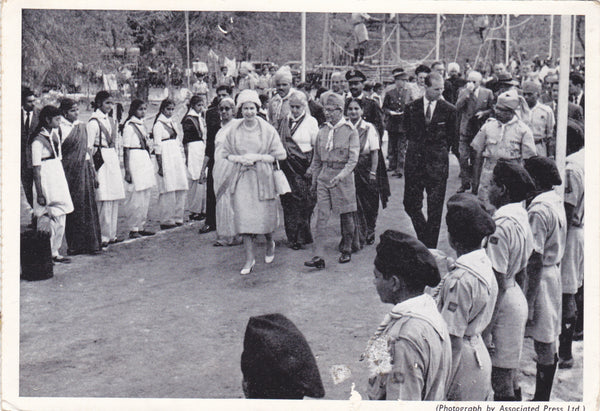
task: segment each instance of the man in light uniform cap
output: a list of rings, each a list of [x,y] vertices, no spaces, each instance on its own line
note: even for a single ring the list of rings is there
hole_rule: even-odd
[[[526,276],[527,262],[533,250],[533,236],[523,202],[535,189],[534,181],[520,164],[500,159],[494,169],[489,192],[489,200],[496,210],[493,216],[496,226],[495,232],[485,240],[484,246],[491,261],[498,284],[499,292],[495,311],[490,324],[484,335],[492,361],[492,387],[494,391],[494,401],[518,401],[522,399],[517,377],[518,375],[528,310],[527,300],[516,281],[522,281]]]
[[[448,330],[443,318],[438,311],[435,300],[429,295],[423,293],[425,286],[434,287],[440,282],[440,275],[434,258],[426,247],[414,237],[404,233],[388,229],[381,235],[374,264],[374,283],[382,303],[395,304],[391,312],[387,314],[368,344],[365,354],[371,373],[369,380],[368,395],[370,399],[384,400],[421,400],[442,401],[446,399],[446,388],[449,381],[452,362],[452,354]]]
[[[360,101],[363,108],[363,119],[368,122],[374,125],[379,135],[380,145],[384,129],[382,111],[376,102],[367,98],[363,93],[364,83],[366,81],[366,77],[360,70],[350,70],[346,73],[345,77],[348,82],[351,95],[351,97]],[[344,112],[346,111],[349,100],[347,98]]]
[[[556,142],[554,134],[555,120],[552,108],[538,101],[542,87],[536,82],[527,80],[523,84],[523,96],[530,110],[528,115],[524,116],[524,121],[531,129],[536,146],[536,150],[538,155],[554,158]]]
[[[406,81],[408,77],[407,73],[401,68],[395,68],[392,72],[395,83],[394,87],[386,92],[383,103],[383,110],[386,116],[386,128],[389,136],[388,153],[390,163],[388,168],[393,171],[395,176],[402,177],[404,171],[404,167],[406,148],[407,144],[406,133],[404,126],[404,113],[405,107],[410,101],[410,91],[406,85]]]
[[[491,263],[481,245],[483,239],[494,232],[495,226],[493,219],[486,211],[480,201],[473,194],[461,193],[451,197],[447,204],[446,222],[448,227],[448,237],[451,247],[458,253],[454,269],[443,279],[438,296],[438,308],[448,327],[452,348],[452,366],[451,381],[447,389],[447,400],[452,401],[480,401],[491,400],[493,395],[491,384],[491,360],[481,335],[491,321],[498,292],[498,287]]]
[[[315,143],[311,165],[307,172],[312,178],[312,185],[311,189],[317,193],[317,213],[316,234],[313,245],[313,259],[304,263],[307,267],[324,268],[324,244],[325,238],[328,233],[327,223],[332,212],[340,215],[341,232],[342,236],[340,263],[346,263],[351,260],[352,244],[355,227],[353,212],[357,211],[355,184],[353,171],[358,161],[360,148],[358,132],[343,116],[344,101],[342,97],[330,91],[325,98],[325,112],[328,122],[320,128]]]
[[[561,304],[562,292],[560,262],[564,254],[567,230],[567,224],[563,200],[552,188],[562,183],[561,177],[554,161],[546,157],[536,156],[525,161],[525,167],[534,180],[538,194],[528,206],[528,216],[534,239],[534,251],[528,262],[527,273],[528,277],[525,292],[529,306],[529,312],[525,335],[534,339],[537,365],[536,386],[534,401],[549,401],[558,360],[557,355],[557,342],[561,329]]]
[[[476,153],[473,170],[473,190],[484,203],[487,209],[491,209],[488,197],[488,191],[492,180],[493,170],[498,159],[506,159],[521,163],[525,159],[536,155],[536,150],[531,129],[516,116],[515,111],[521,104],[516,90],[510,90],[499,95],[495,108],[495,117],[488,119],[476,135],[471,144]]]

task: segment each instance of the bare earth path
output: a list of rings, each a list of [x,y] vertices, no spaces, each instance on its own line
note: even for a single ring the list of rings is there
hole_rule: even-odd
[[[348,399],[352,381],[364,398],[367,376],[366,365],[358,361],[366,342],[390,307],[381,303],[371,280],[375,246],[369,246],[353,256],[352,263],[339,265],[335,248],[339,239],[339,221],[331,219],[332,234],[328,241],[327,270],[312,271],[301,264],[311,256],[309,251],[293,251],[285,246],[283,228],[276,232],[276,255],[274,263],[268,266],[263,262],[264,239],[260,240],[257,265],[253,274],[243,278],[238,273],[243,263],[242,247],[213,248],[214,233],[199,235],[197,222],[147,238],[113,245],[100,256],[75,256],[70,265],[56,265],[54,279],[35,283],[21,282],[20,395],[25,396],[53,396],[207,398],[242,398],[240,362],[245,325],[250,316],[278,312],[288,316],[306,336],[317,359],[328,399]],[[557,371],[553,399],[575,401],[582,399],[582,342],[575,344],[575,368]],[[402,207],[403,180],[391,178],[393,196],[387,209],[380,212],[377,235],[389,228],[412,232],[412,226]],[[531,341],[526,341],[522,380],[525,398],[532,397],[535,374]],[[351,371],[350,379],[335,385],[330,370],[333,365],[346,365]],[[447,197],[458,189],[458,165],[452,155]],[[450,253],[444,223],[438,248]],[[151,206],[151,229],[158,229],[155,197]]]

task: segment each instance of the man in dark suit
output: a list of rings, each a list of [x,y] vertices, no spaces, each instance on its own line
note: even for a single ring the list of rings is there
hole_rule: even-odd
[[[401,68],[395,68],[392,72],[395,82],[395,86],[386,92],[384,99],[382,108],[386,116],[386,128],[388,132],[389,142],[388,146],[389,164],[389,170],[393,171],[394,176],[402,177],[404,170],[405,157],[407,141],[404,126],[404,115],[405,107],[410,100],[410,92],[405,83],[408,78],[407,73]]]
[[[585,104],[584,97],[585,99],[584,90],[584,77],[578,72],[575,71],[570,73],[569,80],[570,80],[569,91],[570,96],[573,103],[581,107],[583,114],[585,114]]]
[[[429,73],[425,81],[425,95],[411,103],[405,111],[405,128],[407,132],[408,140],[405,169],[405,179],[404,208],[411,219],[418,238],[429,248],[436,248],[438,240],[448,175],[449,163],[448,157],[449,149],[457,144],[456,131],[456,108],[441,98],[444,87],[444,79],[437,73]],[[427,219],[423,216],[423,190],[427,192]]]
[[[554,77],[550,79],[551,87],[551,94],[553,101],[549,104],[553,110],[556,118],[557,118],[557,111],[559,91],[559,87],[558,76],[554,76]],[[578,105],[569,101],[568,104],[568,118],[575,120],[575,121],[584,122],[584,117],[582,108]]]
[[[482,86],[482,75],[476,71],[471,71],[467,78],[467,84],[459,92],[456,107],[458,115],[460,119],[459,132],[459,145],[458,150],[459,154],[460,174],[461,184],[458,193],[471,189],[472,169],[475,154],[470,146],[471,142],[481,126],[489,116],[492,111],[494,100],[492,91]]]
[[[466,85],[466,80],[461,77],[460,67],[457,62],[453,62],[448,64],[448,77],[445,82],[444,91],[443,95],[446,101],[452,104],[456,104],[457,99],[459,91],[462,87]]]
[[[31,162],[31,148],[30,143],[31,135],[37,126],[39,119],[39,111],[35,107],[35,95],[31,89],[24,87],[22,91],[21,129],[21,180],[27,201],[32,208],[33,206],[33,168]]]
[[[345,76],[349,84],[349,87],[352,98],[360,100],[363,108],[363,119],[368,122],[372,123],[375,127],[379,134],[380,142],[383,136],[384,127],[383,122],[383,115],[381,109],[376,102],[366,97],[363,92],[364,84],[366,77],[363,73],[358,70],[349,70]],[[346,113],[349,100],[347,100],[344,112]]]

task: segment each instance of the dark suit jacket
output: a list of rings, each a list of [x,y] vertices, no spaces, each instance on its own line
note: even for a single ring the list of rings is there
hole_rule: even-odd
[[[442,99],[438,100],[430,123],[426,125],[424,111],[424,98],[419,98],[408,105],[405,114],[405,128],[407,132],[408,144],[406,156],[405,171],[407,178],[416,177],[425,177],[436,180],[447,179],[448,173],[448,154],[450,148],[458,144],[456,129],[456,107]]]
[[[313,100],[309,100],[308,103],[309,108],[311,116],[315,118],[317,121],[319,127],[326,122],[326,120],[323,107],[317,102]]]
[[[26,117],[23,115],[23,111],[21,108],[21,166],[23,167],[32,168],[31,159],[31,150],[32,134],[38,126],[39,120],[39,109],[34,108],[31,115],[29,129],[25,129],[24,125]]]
[[[465,88],[462,88],[459,92],[458,98],[456,102],[456,108],[460,117],[460,122],[459,133],[463,135],[474,137],[479,128],[477,125],[473,125],[472,119],[478,111],[493,109],[494,97],[492,91],[484,87],[480,86],[477,98]]]
[[[459,76],[457,77],[452,77],[445,80],[444,85],[444,90],[443,95],[445,100],[450,103],[455,105],[458,98],[458,94],[460,89],[466,84],[466,80]]]
[[[363,109],[363,119],[368,122],[372,123],[375,127],[379,134],[380,142],[383,136],[384,128],[383,118],[383,114],[381,109],[376,102],[363,96],[362,100],[361,98]],[[344,111],[346,115],[349,98],[346,102]]]
[[[404,115],[391,115],[389,111],[403,112],[410,99],[410,92],[406,86],[399,90],[395,85],[393,88],[386,92],[382,106],[383,110],[386,115],[386,128],[389,133],[396,133],[405,131],[404,128],[404,120],[403,122]]]

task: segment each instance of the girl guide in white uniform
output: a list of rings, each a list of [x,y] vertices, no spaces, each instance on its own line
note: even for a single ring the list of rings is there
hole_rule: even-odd
[[[123,137],[125,180],[127,184],[127,197],[125,205],[127,210],[127,219],[130,231],[129,238],[136,238],[154,233],[144,230],[148,212],[152,190],[156,183],[155,170],[149,154],[151,145],[148,140],[148,133],[143,121],[146,113],[147,105],[142,100],[136,99],[131,104],[128,117],[123,127]]]
[[[116,148],[117,132],[117,124],[109,115],[113,107],[113,103],[110,94],[105,91],[100,91],[96,96],[93,106],[95,110],[87,124],[88,144],[91,148],[99,185],[96,191],[96,197],[100,219],[102,246],[117,242],[117,223],[119,203],[125,196],[122,173]],[[101,160],[99,161],[98,149],[101,154]]]
[[[181,145],[172,117],[176,105],[171,99],[166,99],[161,102],[160,110],[153,127],[153,134],[155,151],[158,167],[158,178],[160,221],[162,229],[172,228],[183,223],[188,186],[187,171]]]
[[[32,156],[32,165],[34,170],[33,203],[33,210],[38,222],[38,230],[49,222],[50,228],[50,243],[53,260],[59,262],[69,262],[67,258],[60,256],[59,252],[63,239],[67,214],[73,212],[73,206],[62,164],[61,140],[58,131],[61,117],[60,112],[55,106],[45,106],[40,113],[40,125],[31,144]]]

